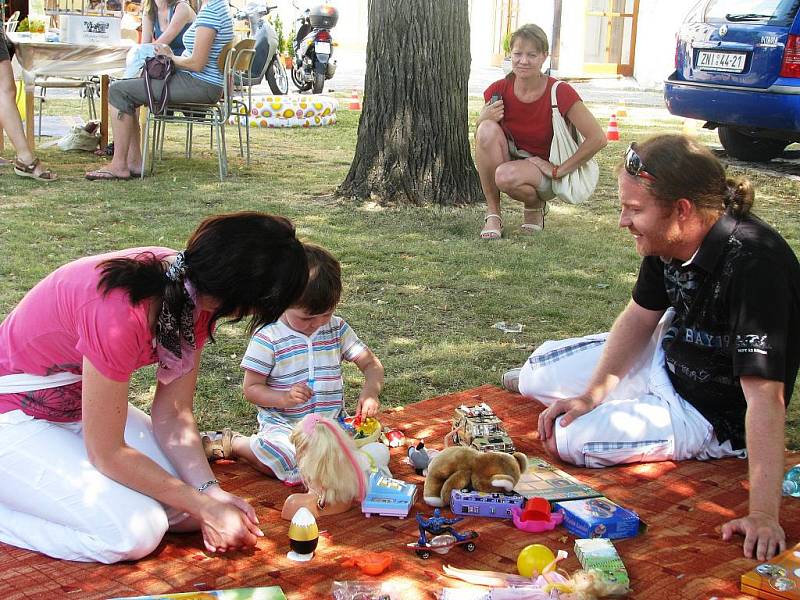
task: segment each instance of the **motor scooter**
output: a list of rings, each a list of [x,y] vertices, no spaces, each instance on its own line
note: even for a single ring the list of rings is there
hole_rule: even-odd
[[[266,77],[267,82],[273,94],[287,94],[289,86],[287,73],[278,51],[278,35],[266,16],[278,6],[269,6],[263,2],[258,1],[248,3],[244,10],[235,10],[234,17],[238,20],[247,21],[251,37],[255,39],[254,53],[249,73],[236,78],[236,84],[240,86],[256,86]]]
[[[336,70],[336,60],[332,58],[333,42],[330,31],[338,21],[338,12],[335,7],[323,4],[310,9],[306,9],[297,20],[298,24],[297,34],[293,43],[294,53],[291,79],[300,92],[310,91],[315,94],[322,92],[325,80],[332,78]],[[292,5],[299,11],[297,4]]]

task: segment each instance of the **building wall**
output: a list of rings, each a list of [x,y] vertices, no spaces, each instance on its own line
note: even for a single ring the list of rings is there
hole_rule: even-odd
[[[635,54],[634,77],[642,87],[663,87],[663,81],[674,71],[674,59],[676,40],[676,35],[685,16],[697,0],[672,0],[668,3],[654,0],[641,0]]]

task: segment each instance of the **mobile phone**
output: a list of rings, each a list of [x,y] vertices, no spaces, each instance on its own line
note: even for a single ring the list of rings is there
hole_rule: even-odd
[[[490,103],[493,103],[499,100],[502,100],[502,96],[501,95],[496,93],[497,94],[493,94],[490,99]]]

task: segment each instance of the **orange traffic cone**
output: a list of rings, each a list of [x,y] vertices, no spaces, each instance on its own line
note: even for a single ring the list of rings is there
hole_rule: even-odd
[[[616,113],[617,117],[621,118],[626,117],[628,116],[627,112],[625,99],[620,99],[618,105],[617,111]]]
[[[613,113],[610,117],[607,130],[606,135],[608,141],[620,141],[620,136],[618,126],[616,113]]]
[[[351,96],[350,103],[349,101],[348,108],[351,110],[362,110],[361,101],[358,92],[355,90],[353,90]]]

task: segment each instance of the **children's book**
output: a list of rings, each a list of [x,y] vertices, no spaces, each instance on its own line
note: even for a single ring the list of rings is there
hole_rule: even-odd
[[[528,457],[528,467],[513,490],[526,498],[541,497],[549,501],[551,505],[557,501],[598,497],[602,494],[569,474],[555,467],[546,461],[538,457]]]
[[[625,567],[612,542],[606,538],[593,538],[591,539],[576,539],[574,546],[575,553],[583,569],[587,571],[592,569],[600,572],[606,580],[613,584],[620,584],[626,588],[630,587],[630,579]]]
[[[741,576],[741,591],[756,597],[771,600],[800,600],[800,543],[785,551],[767,562],[759,564],[755,568]]]
[[[374,514],[404,518],[408,513],[416,498],[417,485],[399,480],[387,477],[379,472],[375,472],[370,475],[366,494],[362,504],[362,512],[368,517]]]
[[[172,593],[153,595],[130,597],[122,597],[110,599],[111,600],[170,600],[174,599],[187,600],[287,600],[280,586],[269,586],[271,587],[239,588],[224,590],[200,591],[177,593]]]

